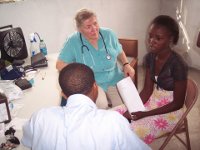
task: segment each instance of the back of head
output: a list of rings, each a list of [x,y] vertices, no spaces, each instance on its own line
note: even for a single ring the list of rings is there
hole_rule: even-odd
[[[94,74],[92,70],[87,66],[83,64],[77,63],[72,63],[70,64],[69,64],[61,70],[61,71],[59,75],[59,83],[62,90],[65,95],[68,96],[75,94],[81,94],[88,95],[92,89],[95,82]]]
[[[151,25],[155,25],[164,27],[170,32],[173,37],[173,44],[177,44],[179,37],[179,26],[177,22],[171,17],[166,15],[160,15],[156,17],[151,23]]]
[[[77,13],[75,17],[76,25],[77,28],[79,28],[85,20],[86,20],[93,16],[97,16],[96,15],[93,11],[86,9],[80,9]]]

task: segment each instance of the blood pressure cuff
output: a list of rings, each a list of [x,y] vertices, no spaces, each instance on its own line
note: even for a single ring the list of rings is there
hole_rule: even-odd
[[[10,65],[5,68],[1,70],[0,71],[1,79],[4,80],[14,80],[19,78],[23,76],[24,74],[24,69],[22,67],[18,67]]]

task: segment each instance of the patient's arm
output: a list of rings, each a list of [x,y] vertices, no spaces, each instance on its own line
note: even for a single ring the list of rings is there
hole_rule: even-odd
[[[60,60],[57,60],[56,65],[56,69],[59,71],[61,71],[64,67],[68,65],[68,64]]]
[[[146,67],[145,74],[144,84],[142,89],[140,93],[140,96],[144,104],[148,101],[153,92],[154,88],[154,83],[152,79],[151,80],[151,76],[150,69]]]

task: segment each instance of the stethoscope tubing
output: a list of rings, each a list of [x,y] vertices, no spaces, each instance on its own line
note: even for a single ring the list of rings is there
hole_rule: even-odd
[[[107,46],[106,46],[104,38],[102,34],[101,33],[100,31],[99,33],[102,38],[103,42],[106,52],[106,57],[109,61],[111,58],[111,57],[109,53],[108,52]],[[84,56],[84,49],[83,51],[84,47],[88,50],[89,53],[90,51],[88,47],[88,46],[83,43],[82,35],[80,32],[80,38],[82,46],[81,47],[81,51]],[[91,53],[90,54],[91,56]]]

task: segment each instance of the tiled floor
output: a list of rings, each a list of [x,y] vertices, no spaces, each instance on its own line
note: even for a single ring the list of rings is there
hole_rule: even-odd
[[[200,97],[199,95],[197,102],[190,112],[188,116],[189,130],[191,146],[192,150],[200,150],[200,116]],[[168,150],[182,150],[186,149],[177,139],[173,137],[168,144],[165,149]],[[190,69],[189,73],[189,77],[196,81],[197,85],[198,85],[199,92],[200,94],[200,70],[192,69]],[[139,91],[140,91],[143,85],[144,76],[143,74],[144,72],[141,66],[138,69],[138,83],[139,83],[138,87]],[[160,138],[162,139],[156,140],[150,145],[153,150],[158,150],[164,139],[165,138]]]

